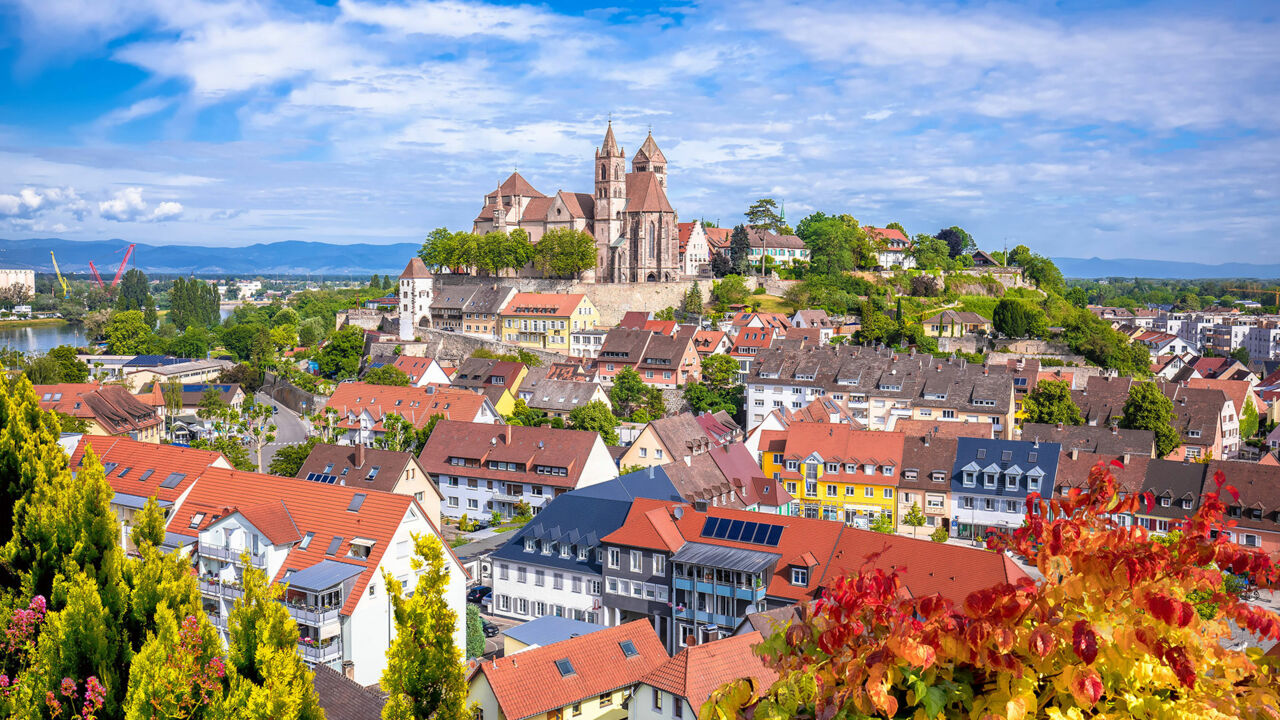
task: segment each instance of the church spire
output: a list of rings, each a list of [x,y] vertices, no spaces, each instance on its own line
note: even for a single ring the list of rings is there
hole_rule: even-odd
[[[653,138],[651,129],[644,142],[636,154],[634,160],[638,161],[642,160],[646,160],[652,163],[665,165],[666,161],[665,157]]]
[[[610,119],[601,148],[601,154],[607,156],[621,156],[622,152],[617,145]]]

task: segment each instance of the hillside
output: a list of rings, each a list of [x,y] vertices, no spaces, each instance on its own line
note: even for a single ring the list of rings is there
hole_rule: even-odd
[[[230,248],[177,245],[149,245],[138,243],[130,265],[149,273],[200,274],[342,274],[358,275],[399,273],[420,245],[407,243],[380,245],[357,243],[342,245],[314,242],[289,241]],[[0,266],[32,268],[40,272],[53,272],[49,251],[55,252],[61,270],[68,274],[89,272],[88,263],[92,260],[103,275],[114,274],[127,243],[123,240],[78,241],[51,238],[47,239],[0,240]]]

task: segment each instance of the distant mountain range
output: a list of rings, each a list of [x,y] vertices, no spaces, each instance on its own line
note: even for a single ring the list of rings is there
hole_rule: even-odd
[[[359,243],[344,245],[315,242],[288,241],[239,247],[216,247],[137,244],[129,265],[150,273],[217,275],[331,274],[342,275],[397,274],[403,270],[410,257],[420,249],[420,244],[406,243],[379,245]],[[50,250],[56,254],[58,263],[64,274],[89,273],[88,263],[92,260],[103,276],[113,276],[129,243],[123,240],[80,241],[49,239],[0,240],[0,267],[32,268],[39,272],[53,272]]]
[[[356,243],[344,245],[316,242],[287,241],[238,247],[216,247],[137,244],[130,266],[151,273],[217,275],[329,274],[340,275],[398,274],[421,246],[413,243],[379,245]],[[1268,279],[1280,278],[1280,264],[1227,263],[1218,265],[1149,259],[1052,258],[1065,276],[1076,278],[1133,277],[1179,279],[1250,278]],[[41,272],[53,272],[49,251],[55,252],[63,274],[88,273],[88,262],[92,260],[103,275],[113,275],[128,243],[123,240],[81,241],[49,239],[0,240],[0,267],[29,267]]]
[[[1280,278],[1280,264],[1226,263],[1217,265],[1188,262],[1140,259],[1060,258],[1051,258],[1067,278],[1137,277],[1167,279],[1217,279],[1240,278],[1272,279]]]

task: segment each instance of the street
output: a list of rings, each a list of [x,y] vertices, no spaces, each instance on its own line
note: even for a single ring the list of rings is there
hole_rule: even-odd
[[[504,638],[501,631],[497,636],[485,639],[484,659],[491,659],[497,655],[502,649],[504,644]],[[481,609],[481,617],[498,626],[500,630],[504,631],[509,628],[522,624],[519,621],[490,614]]]
[[[278,412],[274,416],[277,428],[275,441],[264,446],[262,452],[263,470],[268,467],[278,448],[282,446],[300,443],[306,440],[309,428],[309,423],[286,407],[280,405],[267,395],[263,393],[256,393],[255,402],[278,408]]]

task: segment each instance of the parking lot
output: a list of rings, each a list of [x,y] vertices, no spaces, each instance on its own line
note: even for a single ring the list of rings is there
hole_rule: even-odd
[[[484,656],[485,659],[490,659],[498,655],[502,649],[503,645],[503,635],[501,633],[491,638],[486,638]],[[499,617],[486,612],[482,608],[481,617],[486,620],[498,626],[502,632],[521,623],[515,620]]]

